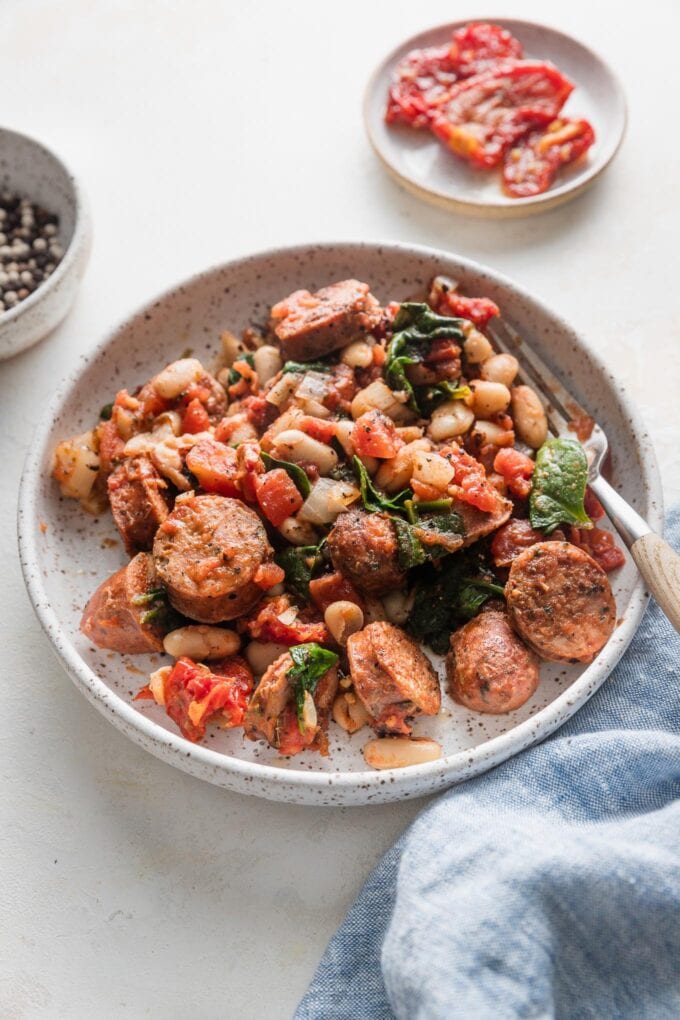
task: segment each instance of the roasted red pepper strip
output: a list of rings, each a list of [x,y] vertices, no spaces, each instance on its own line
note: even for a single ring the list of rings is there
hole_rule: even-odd
[[[498,165],[512,145],[530,129],[548,124],[554,120],[573,88],[572,83],[551,64],[540,61],[515,61],[471,77],[455,85],[446,104],[438,109],[432,120],[432,130],[455,153],[480,168],[489,169]]]
[[[595,140],[594,130],[587,121],[558,118],[548,125],[547,129],[534,131],[516,145],[506,154],[503,172],[504,190],[513,197],[527,197],[545,192],[553,183],[561,167],[576,161],[588,150]]]

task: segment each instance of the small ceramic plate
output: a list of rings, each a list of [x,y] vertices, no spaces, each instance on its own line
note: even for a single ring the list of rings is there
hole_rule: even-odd
[[[510,31],[523,45],[526,57],[553,62],[576,86],[563,109],[565,114],[588,119],[595,129],[596,140],[584,160],[562,171],[548,192],[533,197],[514,199],[503,194],[499,172],[476,170],[450,152],[430,131],[385,124],[384,118],[389,88],[397,65],[411,49],[442,45],[449,40],[453,31],[469,22],[463,21],[437,27],[412,37],[387,56],[370,79],[364,102],[364,118],[368,135],[375,152],[386,168],[403,186],[418,196],[457,211],[496,217],[528,214],[552,208],[578,195],[598,177],[614,157],[622,141],[626,124],[626,104],[622,88],[608,65],[594,52],[566,34],[542,25],[513,19],[487,19]]]
[[[443,746],[444,758],[427,764],[384,772],[368,771],[360,749],[371,734],[362,729],[351,738],[332,722],[328,758],[311,752],[284,760],[270,747],[244,739],[242,732],[211,728],[205,741],[197,745],[184,740],[160,707],[132,699],[164,656],[123,656],[94,648],[78,630],[82,609],[96,586],[127,560],[109,513],[97,519],[82,512],[74,501],[62,499],[50,476],[52,452],[60,439],[88,429],[121,386],[132,390],[189,347],[209,366],[219,347],[220,332],[266,321],[270,305],[299,287],[314,289],[352,276],[368,282],[379,300],[421,298],[432,276],[442,272],[459,280],[466,293],[489,296],[499,304],[505,316],[554,364],[582,402],[607,429],[613,456],[614,483],[656,530],[661,526],[660,489],[654,456],[638,418],[610,374],[564,322],[519,287],[483,267],[441,251],[394,244],[327,244],[277,250],[228,263],[188,280],[148,304],[106,338],[59,390],[31,444],[20,494],[20,553],[27,586],[39,620],[76,685],[111,722],[153,754],[203,779],[228,788],[273,799],[316,804],[363,804],[418,796],[470,778],[547,736],[576,711],[605,679],[631,639],[648,599],[632,561],[613,576],[620,625],[596,660],[588,666],[545,663],[537,694],[517,712],[502,717],[470,713],[444,695],[441,715],[417,720],[416,733],[434,737]]]

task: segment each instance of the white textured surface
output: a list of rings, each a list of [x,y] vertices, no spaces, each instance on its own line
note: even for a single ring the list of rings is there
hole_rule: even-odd
[[[60,671],[33,616],[20,577],[14,542],[15,497],[21,463],[35,421],[57,378],[114,322],[166,284],[210,263],[272,244],[328,238],[396,238],[449,247],[494,266],[530,288],[583,331],[638,398],[656,444],[669,503],[680,496],[680,455],[677,448],[680,327],[677,312],[677,144],[667,126],[680,83],[675,43],[680,17],[673,0],[655,0],[653,46],[642,46],[638,18],[610,0],[595,7],[584,0],[550,11],[536,0],[496,3],[497,14],[548,19],[601,51],[623,78],[630,104],[630,127],[623,149],[603,179],[577,202],[532,220],[503,223],[457,218],[420,204],[387,179],[363,140],[360,97],[371,67],[404,35],[452,17],[451,4],[432,0],[426,10],[400,0],[346,1],[340,13],[313,2],[229,4],[206,0],[178,3],[4,0],[0,7],[0,78],[4,123],[44,139],[71,163],[89,191],[96,241],[80,298],[66,323],[49,340],[0,368],[0,452],[4,469],[1,504],[3,699],[0,879],[0,1014],[4,1018],[150,1017],[167,1019],[289,1017],[325,944],[372,864],[419,809],[419,802],[337,811],[277,805],[229,794],[174,771],[136,748],[95,713]],[[333,45],[322,44],[326,25]]]

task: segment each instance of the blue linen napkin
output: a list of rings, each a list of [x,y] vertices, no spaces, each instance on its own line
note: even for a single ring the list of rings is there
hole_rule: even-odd
[[[430,804],[377,866],[324,955],[311,986],[297,1009],[296,1020],[487,1020],[558,1017],[562,1020],[677,1020],[680,1016],[680,767],[679,709],[680,641],[656,605],[652,604],[624,658],[600,691],[553,737],[484,775],[452,789]],[[680,539],[680,510],[669,519],[668,535],[677,549]]]

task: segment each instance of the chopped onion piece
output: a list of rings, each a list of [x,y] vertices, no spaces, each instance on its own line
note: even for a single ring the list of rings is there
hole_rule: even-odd
[[[322,477],[315,482],[310,493],[297,516],[308,523],[321,525],[334,522],[339,514],[360,497],[360,490],[351,483]]]

